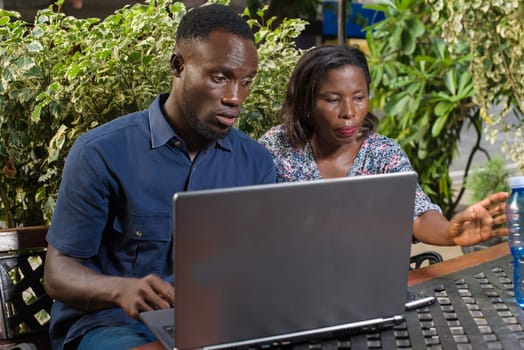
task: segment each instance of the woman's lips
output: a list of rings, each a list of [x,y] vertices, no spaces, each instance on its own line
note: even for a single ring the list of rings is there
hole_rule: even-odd
[[[343,127],[338,129],[337,128],[337,133],[338,133],[345,137],[351,137],[357,130],[357,128],[355,127]]]

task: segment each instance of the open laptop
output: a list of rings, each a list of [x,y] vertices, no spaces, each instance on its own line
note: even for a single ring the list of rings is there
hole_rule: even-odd
[[[275,344],[337,336],[374,328],[386,327],[402,321],[406,296],[414,207],[414,200],[417,177],[413,172],[332,179],[176,193],[173,200],[175,295],[175,309],[142,312],[141,317],[167,349],[181,350],[198,348],[215,349]],[[174,324],[174,334],[165,333],[165,326]]]

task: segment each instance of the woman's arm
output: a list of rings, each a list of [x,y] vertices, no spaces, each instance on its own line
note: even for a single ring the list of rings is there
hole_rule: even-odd
[[[458,213],[449,222],[444,216],[437,212],[431,210],[424,213],[415,219],[413,227],[413,233],[416,239],[422,242],[435,245],[446,246],[456,245],[463,246],[468,246],[479,243],[496,236],[507,235],[507,228],[497,226],[506,223],[505,208],[505,202],[508,197],[508,193],[504,192],[500,192],[491,195],[479,202],[474,204],[463,211]]]

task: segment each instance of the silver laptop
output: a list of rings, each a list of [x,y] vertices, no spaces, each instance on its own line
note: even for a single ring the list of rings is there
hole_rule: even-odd
[[[414,208],[414,200],[417,177],[413,172],[310,181],[176,193],[173,200],[175,295],[175,309],[151,311],[141,314],[141,318],[168,349],[216,349],[293,342],[349,334],[367,329],[390,326],[403,320],[406,295]],[[166,333],[165,328],[174,332]]]

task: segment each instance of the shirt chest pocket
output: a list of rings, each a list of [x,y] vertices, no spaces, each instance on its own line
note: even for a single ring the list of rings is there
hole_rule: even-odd
[[[172,274],[172,245],[171,218],[169,215],[154,215],[152,216],[131,216],[124,223],[116,219],[113,228],[122,235],[122,244],[115,254],[119,257],[126,275],[134,277],[142,277],[150,273],[154,273],[162,277]],[[117,246],[120,244],[116,242]]]

